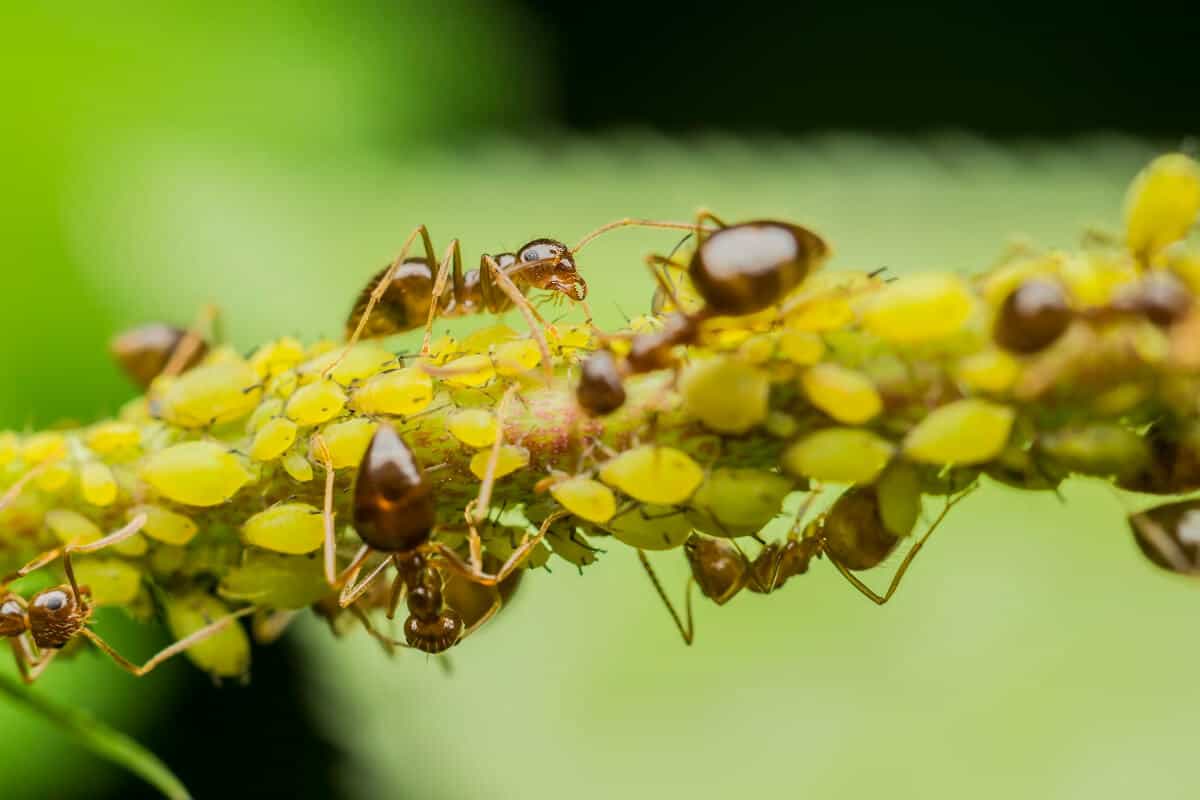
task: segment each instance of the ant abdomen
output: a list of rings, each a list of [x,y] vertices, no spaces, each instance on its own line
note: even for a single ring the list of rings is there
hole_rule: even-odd
[[[436,521],[436,510],[431,485],[412,452],[393,426],[380,423],[363,457],[354,488],[354,526],[361,539],[373,549],[391,553],[411,551],[428,541]]]
[[[856,571],[868,569],[880,565],[896,548],[901,540],[885,526],[881,513],[878,494],[874,486],[857,486],[849,488],[836,500],[823,519],[821,533],[825,550],[831,557],[848,569]]]
[[[395,271],[386,289],[366,322],[360,338],[381,338],[418,328],[426,323],[431,302],[434,282],[433,267],[423,257],[407,258]],[[346,336],[351,336],[365,314],[372,295],[390,270],[388,266],[375,275],[360,293],[346,322]]]
[[[722,228],[708,235],[694,253],[688,269],[689,277],[712,314],[740,316],[758,312],[778,302],[822,264],[829,254],[829,247],[821,237],[803,227],[778,221],[762,220],[742,223]]]
[[[576,389],[576,398],[580,406],[590,414],[600,416],[608,414],[618,409],[624,404],[626,397],[621,371],[615,358],[610,351],[602,349],[594,352],[582,362],[580,381]]]
[[[726,540],[702,536],[692,533],[684,545],[684,551],[693,577],[702,594],[720,606],[732,599],[745,584],[747,565],[745,559],[735,546]]]

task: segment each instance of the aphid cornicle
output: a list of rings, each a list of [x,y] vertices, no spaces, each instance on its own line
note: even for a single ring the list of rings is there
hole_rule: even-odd
[[[94,609],[89,599],[89,589],[77,583],[71,559],[72,553],[89,553],[120,544],[138,533],[148,520],[143,513],[118,531],[89,544],[69,544],[44,553],[4,579],[1,585],[5,586],[61,558],[68,583],[38,591],[28,602],[9,590],[0,600],[0,635],[9,639],[21,678],[31,684],[52,661],[56,653],[77,636],[84,637],[109,656],[118,666],[136,676],[143,676],[168,659],[218,634],[237,619],[254,611],[250,607],[229,614],[197,630],[164,649],[139,666],[125,659],[89,627]]]

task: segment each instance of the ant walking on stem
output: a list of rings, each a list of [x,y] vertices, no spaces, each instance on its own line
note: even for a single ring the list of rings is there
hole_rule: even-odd
[[[67,582],[38,592],[27,601],[16,593],[7,590],[0,600],[0,635],[9,639],[22,680],[30,684],[39,677],[60,650],[77,636],[82,636],[111,658],[118,666],[137,677],[143,676],[167,660],[219,633],[236,620],[253,612],[253,607],[248,607],[220,618],[166,647],[139,666],[125,658],[89,627],[94,610],[90,601],[88,588],[77,583],[71,559],[72,554],[93,553],[127,540],[139,532],[147,521],[143,513],[118,531],[89,544],[72,543],[47,551],[4,579],[0,585],[6,587],[12,582],[48,565],[61,557]]]

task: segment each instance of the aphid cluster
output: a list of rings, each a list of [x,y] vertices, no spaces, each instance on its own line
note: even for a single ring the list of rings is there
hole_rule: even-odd
[[[313,607],[339,632],[362,626],[386,648],[441,653],[488,625],[526,571],[565,562],[582,570],[622,544],[635,549],[686,641],[692,640],[691,585],[719,606],[748,593],[768,595],[824,560],[875,603],[887,602],[951,504],[987,478],[1024,490],[1053,490],[1069,474],[1093,476],[1136,491],[1172,494],[1200,488],[1200,254],[1187,240],[1200,208],[1200,167],[1180,155],[1149,165],[1129,190],[1124,239],[1073,251],[1022,252],[972,279],[939,272],[885,279],[878,270],[820,269],[831,252],[820,236],[790,221],[756,221],[727,225],[709,213],[688,224],[623,219],[589,234],[574,248],[541,238],[463,274],[457,242],[438,260],[424,228],[414,231],[397,259],[367,283],[351,313],[343,341],[275,340],[243,356],[209,330],[150,326],[120,337],[112,345],[119,362],[146,391],[115,418],[80,428],[0,436],[0,555],[8,568],[0,625],[29,680],[37,677],[60,648],[85,638],[138,675],[180,651],[217,676],[239,676],[248,666],[249,635],[236,618],[248,616],[256,639],[271,640],[296,614]],[[628,225],[689,230],[690,251],[648,258],[658,289],[649,315],[612,334],[583,323],[545,325],[527,296],[535,289],[582,302],[587,290],[577,253],[598,234]],[[1198,572],[1195,504],[1184,501],[1130,516],[1138,546],[1157,565],[1188,575]],[[164,617],[177,642],[139,669],[118,656],[88,627],[93,607],[107,604]],[[527,335],[494,320],[461,340],[432,336],[437,317],[506,310],[521,310]],[[681,615],[649,562],[655,550],[680,550],[690,575]],[[870,588],[859,574],[883,563],[912,540],[885,591]],[[424,325],[424,344],[398,353],[380,339]],[[9,583],[47,571],[64,576],[49,589],[20,592]],[[792,503],[799,508],[785,537],[771,542],[763,532]],[[945,510],[916,537],[929,498],[944,498]],[[420,237],[425,254],[409,259],[406,249]]]

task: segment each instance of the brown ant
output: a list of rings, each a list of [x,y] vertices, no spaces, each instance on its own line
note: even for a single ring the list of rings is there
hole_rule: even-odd
[[[976,487],[971,486],[948,499],[942,511],[904,557],[884,594],[878,594],[852,572],[879,566],[895,549],[901,540],[884,525],[880,512],[878,494],[874,486],[854,486],[842,493],[831,508],[807,525],[802,535],[796,535],[795,527],[783,543],[767,543],[752,562],[732,540],[718,539],[692,534],[683,547],[691,571],[685,590],[685,616],[681,617],[666,593],[644,552],[639,550],[639,558],[686,644],[690,645],[694,639],[691,593],[693,585],[718,605],[724,605],[744,588],[757,593],[768,594],[780,588],[790,577],[806,573],[812,559],[825,555],[852,586],[879,606],[893,597],[912,562],[953,507]],[[799,521],[815,497],[811,494],[796,515]]]
[[[655,307],[662,308],[661,297],[670,298],[677,311],[666,318],[661,330],[633,335],[626,358],[620,363],[600,349],[584,362],[580,384],[577,389],[577,401],[585,411],[599,416],[618,409],[616,386],[632,374],[642,374],[675,365],[674,347],[696,342],[703,321],[720,316],[742,316],[759,312],[779,302],[824,262],[830,251],[824,240],[809,229],[783,221],[759,220],[730,225],[705,210],[699,213],[693,228],[698,241],[686,270],[705,306],[692,313],[684,313],[662,268],[674,264],[671,256],[651,255],[646,260],[658,283]],[[709,222],[717,226],[714,231],[704,226]]]
[[[1160,505],[1142,512],[1129,515],[1128,520],[1137,545],[1147,559],[1161,568],[1185,575],[1200,575],[1200,516],[1200,505],[1194,499]]]
[[[94,609],[89,600],[89,588],[77,584],[71,560],[72,553],[91,553],[127,540],[138,532],[146,522],[146,515],[139,515],[122,529],[89,544],[68,544],[42,554],[2,581],[5,586],[61,558],[68,583],[39,591],[27,601],[15,592],[7,591],[0,600],[0,635],[9,639],[22,680],[29,684],[37,679],[61,649],[77,636],[82,636],[110,657],[121,668],[138,677],[143,676],[165,661],[220,632],[237,619],[253,612],[253,607],[248,607],[220,618],[163,649],[139,667],[122,656],[89,627]]]
[[[353,511],[354,527],[365,544],[340,577],[334,573],[333,464],[323,440],[315,438],[316,449],[326,468],[325,520],[325,547],[326,575],[331,585],[342,588],[337,603],[345,609],[363,595],[390,564],[397,568],[390,595],[389,616],[393,615],[401,599],[405,599],[410,613],[404,625],[406,645],[430,653],[440,653],[473,633],[498,611],[503,595],[496,593],[489,610],[478,617],[471,626],[465,626],[461,615],[445,601],[442,563],[481,587],[503,586],[542,539],[552,523],[566,514],[551,515],[534,536],[528,535],[493,575],[484,571],[477,543],[473,542],[471,564],[466,563],[454,551],[431,538],[437,519],[432,484],[403,439],[392,425],[380,424],[361,460],[354,488]],[[387,555],[363,580],[356,582],[366,560],[375,551]]]
[[[180,374],[199,364],[208,353],[208,345],[201,331],[204,327],[212,325],[217,313],[215,306],[205,306],[190,330],[163,323],[150,323],[127,330],[112,338],[109,348],[114,360],[137,386],[144,390],[160,375],[172,376]]]

